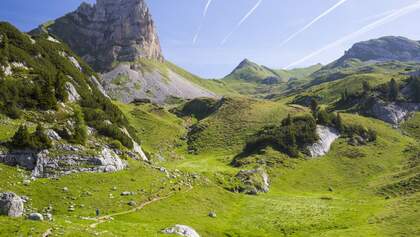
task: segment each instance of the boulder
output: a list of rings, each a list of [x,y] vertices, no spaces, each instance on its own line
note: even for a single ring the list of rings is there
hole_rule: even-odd
[[[269,177],[266,171],[262,168],[257,168],[259,169],[249,170],[241,170],[236,176],[236,177],[240,182],[241,184],[236,191],[247,194],[255,195],[262,192],[265,193],[269,191]]]
[[[43,215],[39,213],[32,213],[30,214],[29,214],[28,218],[29,220],[38,221],[43,221],[44,219]]]
[[[167,234],[174,234],[185,237],[200,237],[200,236],[194,229],[190,227],[185,225],[180,225],[178,224],[174,226],[167,228],[162,231],[162,233]]]
[[[6,215],[12,217],[21,217],[24,211],[24,203],[22,199],[19,196],[14,193],[10,192],[6,192],[4,193],[0,193],[0,215]]]

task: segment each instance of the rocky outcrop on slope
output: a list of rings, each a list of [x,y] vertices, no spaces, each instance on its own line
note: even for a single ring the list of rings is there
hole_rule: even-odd
[[[200,236],[194,229],[190,227],[185,225],[180,225],[178,224],[174,226],[167,228],[162,231],[162,233],[167,234],[174,234],[185,237],[200,237]]]
[[[134,61],[140,58],[163,60],[160,44],[151,14],[144,0],[97,0],[97,4],[91,5],[83,2],[77,10],[58,19],[48,26],[41,26],[37,31],[47,30],[65,42],[77,53],[81,56],[95,69],[99,71],[105,71],[110,70],[114,62]]]
[[[398,102],[387,103],[381,100],[375,100],[371,108],[367,113],[369,115],[373,117],[391,124],[397,125],[406,120],[410,115],[412,113],[420,110],[420,103]]]
[[[338,138],[340,137],[340,134],[336,129],[329,127],[318,125],[316,131],[319,137],[319,141],[314,144],[308,147],[311,157],[318,157],[326,155],[329,151],[333,142]]]
[[[259,169],[249,170],[241,170],[236,176],[236,177],[241,183],[237,189],[239,190],[234,190],[245,194],[256,195],[259,193],[267,193],[269,190],[270,183],[269,182],[269,177],[266,171],[262,168],[257,168]]]
[[[24,204],[23,200],[19,196],[14,193],[8,192],[4,192],[6,193],[0,193],[0,215],[5,215],[11,217],[20,217],[23,215],[24,209]]]
[[[127,167],[127,163],[121,159],[114,151],[108,148],[104,147],[101,151],[96,154],[89,154],[89,152],[85,152],[83,147],[68,145],[63,145],[61,150],[56,154],[47,150],[39,152],[33,151],[15,151],[8,153],[0,154],[0,162],[9,165],[14,166],[18,165],[32,171],[32,176],[36,178],[42,178],[53,177],[81,172],[114,172],[122,170]]]

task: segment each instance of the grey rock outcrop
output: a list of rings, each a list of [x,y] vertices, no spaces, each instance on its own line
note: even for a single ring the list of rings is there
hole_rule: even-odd
[[[257,168],[259,169],[249,170],[241,170],[236,176],[236,177],[242,184],[236,191],[243,193],[252,195],[256,195],[261,192],[265,193],[269,191],[270,184],[269,181],[269,177],[266,171],[262,168]]]
[[[6,192],[4,193],[0,193],[0,215],[6,215],[12,217],[20,217],[23,215],[24,209],[24,203],[22,199],[17,195],[14,193],[10,192]]]
[[[311,157],[318,157],[326,155],[329,151],[331,147],[331,146],[336,139],[340,137],[339,133],[336,129],[319,125],[318,124],[316,131],[319,137],[319,140],[314,144],[308,147]]]
[[[54,23],[48,26],[41,26],[37,31],[45,29],[65,42],[77,53],[83,57],[93,68],[99,71],[105,71],[111,69],[113,62],[135,61],[140,58],[163,60],[160,44],[151,14],[144,0],[97,0],[97,4],[91,5],[86,3],[82,3],[79,8],[75,11],[55,20]]]
[[[185,237],[200,237],[200,236],[194,229],[190,227],[185,225],[180,225],[178,224],[174,226],[167,228],[162,231],[162,233],[167,234],[174,234]]]
[[[367,113],[369,115],[385,122],[397,125],[404,121],[411,113],[420,110],[420,103],[397,102],[389,103],[385,102],[381,100],[375,100],[371,108]]]
[[[86,172],[114,172],[122,170],[127,167],[127,163],[121,159],[115,152],[108,148],[104,147],[101,151],[96,154],[91,154],[84,152],[83,148],[75,147],[71,147],[71,145],[63,145],[67,147],[60,148],[60,155],[53,155],[47,150],[39,152],[31,151],[15,151],[4,154],[0,154],[0,162],[9,165],[14,166],[18,165],[32,171],[32,176],[36,178],[43,178],[54,177],[71,174],[71,173]],[[67,150],[72,152],[64,152]]]
[[[28,218],[29,220],[38,221],[43,221],[44,219],[43,215],[39,213],[32,213],[30,214],[29,214]]]
[[[81,97],[72,83],[68,82],[65,83],[65,88],[67,92],[68,96],[68,100],[71,102],[75,102],[79,101]]]

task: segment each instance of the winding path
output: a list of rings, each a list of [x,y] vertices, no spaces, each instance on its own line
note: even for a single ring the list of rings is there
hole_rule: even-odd
[[[163,200],[168,198],[171,197],[177,193],[178,192],[172,191],[170,192],[164,196],[158,196],[150,200],[146,201],[142,203],[138,206],[134,208],[127,211],[120,212],[107,215],[97,218],[97,222],[90,225],[89,227],[92,228],[96,228],[97,226],[98,225],[104,223],[108,221],[111,221],[113,217],[127,214],[132,213],[138,211],[155,202]],[[192,190],[193,188],[192,186],[187,190],[184,192],[188,192]]]

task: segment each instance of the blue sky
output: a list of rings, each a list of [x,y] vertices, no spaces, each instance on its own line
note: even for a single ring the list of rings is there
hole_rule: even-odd
[[[387,35],[399,35],[420,40],[420,13],[420,7],[401,12],[394,11],[420,1],[416,0],[212,0],[204,20],[203,12],[208,0],[147,0],[155,20],[164,52],[166,58],[196,74],[208,78],[217,78],[228,74],[242,59],[246,58],[273,68],[300,67],[318,63],[327,63],[339,57],[355,42]],[[82,0],[1,0],[0,20],[5,20],[14,24],[23,31],[27,31],[48,20],[54,19],[77,8]],[[281,43],[336,4],[340,5],[285,44]],[[239,21],[260,1],[260,3],[253,13],[237,28]],[[202,26],[200,34],[194,45],[193,39],[200,25]],[[353,33],[372,23],[378,23],[354,35]],[[382,18],[395,13],[388,21],[377,21]],[[225,44],[220,44],[230,32],[233,32]]]

